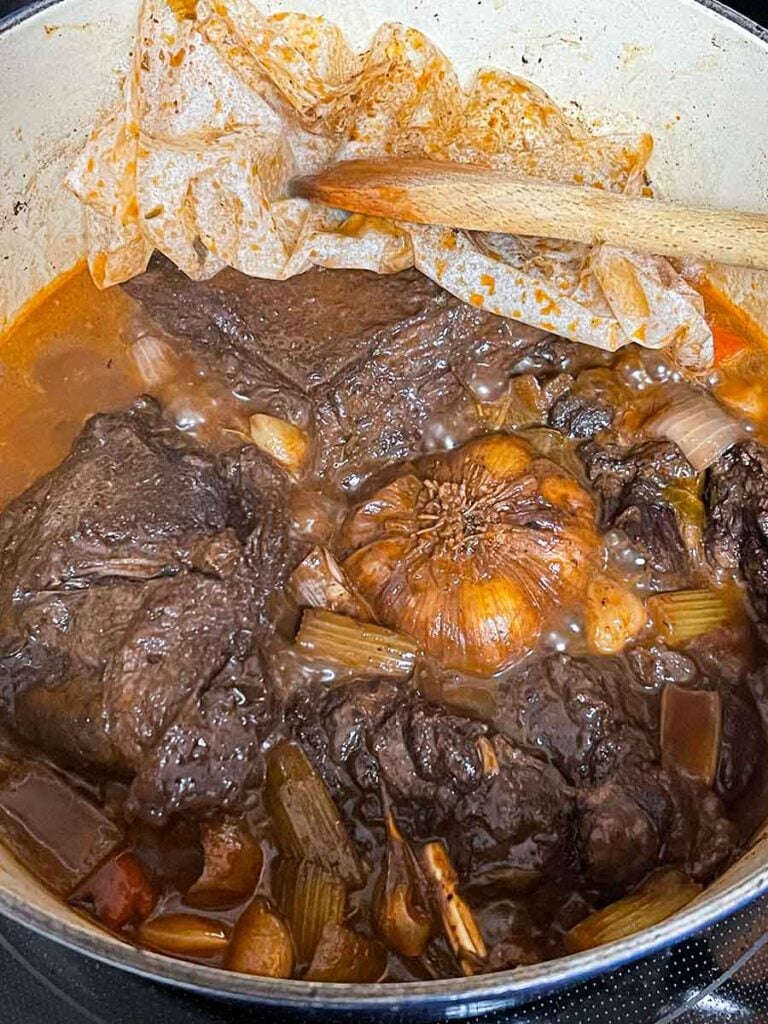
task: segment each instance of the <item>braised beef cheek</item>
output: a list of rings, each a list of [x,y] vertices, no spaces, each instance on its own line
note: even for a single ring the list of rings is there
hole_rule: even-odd
[[[176,385],[86,421],[67,457],[0,512],[0,837],[59,893],[115,929],[155,949],[253,972],[359,981],[440,977],[528,964],[572,950],[595,913],[622,897],[680,907],[737,855],[764,812],[768,690],[763,643],[768,612],[768,450],[756,439],[734,445],[701,477],[674,443],[625,427],[646,399],[627,384],[648,353],[602,354],[466,306],[414,271],[391,275],[313,270],[284,283],[252,279],[230,270],[196,283],[157,256],[147,272],[124,286],[137,301],[126,329],[132,339],[155,338],[197,385],[226,398],[205,434],[164,400]],[[463,643],[467,604],[445,598],[460,586],[473,587],[484,613],[477,642],[506,649],[526,602],[540,602],[522,657],[448,660],[385,612],[407,593],[426,628]],[[677,636],[658,629],[651,602],[672,592],[708,593],[728,593],[739,613]],[[597,647],[588,614],[609,616],[608,597],[589,611],[592,581],[606,576],[641,618],[613,648],[622,608]],[[306,438],[306,457],[296,465],[262,449],[248,432],[252,415],[289,423]],[[511,546],[516,590],[471,559],[490,539]],[[681,707],[691,698],[707,721],[699,745],[675,747]],[[63,821],[39,812],[49,792],[83,833],[50,860]],[[571,542],[575,510],[586,541]],[[337,646],[312,646],[325,629]]]

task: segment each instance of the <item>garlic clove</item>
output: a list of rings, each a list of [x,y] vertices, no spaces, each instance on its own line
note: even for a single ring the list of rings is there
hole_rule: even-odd
[[[631,589],[607,577],[600,576],[588,583],[585,608],[585,627],[588,644],[594,653],[607,655],[620,653],[628,643],[644,629],[648,620],[648,614],[642,601]]]
[[[529,466],[531,459],[530,451],[524,442],[518,440],[509,435],[499,434],[490,434],[470,442],[462,450],[464,462],[482,466],[494,477],[501,479],[519,475]]]
[[[448,667],[479,675],[493,675],[507,666],[512,658],[540,629],[540,616],[527,597],[523,587],[510,578],[494,577],[486,580],[462,582],[460,590],[461,622],[463,639],[444,659]]]
[[[543,457],[536,456],[526,443],[508,435],[496,434],[474,440],[456,450],[414,462],[413,471],[387,485],[351,513],[343,532],[351,552],[343,568],[380,623],[415,638],[426,652],[449,667],[487,677],[505,669],[534,645],[553,606],[581,595],[598,550],[594,503],[578,481]]]
[[[374,602],[380,605],[398,601],[395,595],[387,596],[387,592],[391,587],[391,581],[408,554],[411,545],[409,539],[397,537],[376,541],[356,552],[345,561],[343,568],[345,573],[359,593],[365,595],[369,603]],[[379,615],[384,625],[390,625],[386,620]],[[403,624],[403,631],[408,632],[407,624]]]
[[[262,413],[251,415],[249,422],[250,439],[257,447],[290,473],[295,476],[301,472],[306,462],[309,450],[309,438],[304,430],[282,419]]]
[[[398,534],[413,535],[417,501],[422,490],[422,481],[416,476],[408,474],[389,483],[352,513],[345,523],[342,540],[344,544],[351,548],[359,548],[389,534]]]

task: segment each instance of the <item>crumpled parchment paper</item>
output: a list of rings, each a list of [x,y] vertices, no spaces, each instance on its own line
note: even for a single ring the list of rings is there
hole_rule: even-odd
[[[463,90],[449,60],[420,32],[395,23],[381,26],[367,52],[354,53],[338,27],[323,19],[291,12],[262,17],[255,0],[143,0],[133,58],[119,108],[95,129],[66,182],[86,206],[91,274],[101,288],[142,273],[154,248],[163,252],[193,279],[209,278],[227,264],[250,275],[284,280],[315,265],[394,272],[413,265],[460,298],[490,311],[610,351],[634,341],[653,349],[671,345],[680,364],[698,370],[711,364],[714,346],[700,297],[666,260],[601,244],[592,247],[555,240],[463,232],[352,215],[288,196],[288,181],[297,174],[312,173],[337,160],[380,155],[403,155],[469,161],[538,177],[635,194],[642,193],[653,142],[649,135],[594,135],[570,121],[542,90],[525,80],[497,69],[480,69],[469,93]]]

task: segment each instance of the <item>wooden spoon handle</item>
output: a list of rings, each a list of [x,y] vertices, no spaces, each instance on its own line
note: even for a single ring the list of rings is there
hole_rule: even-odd
[[[619,194],[593,188],[518,177],[510,172],[488,169],[476,165],[413,159],[342,161],[315,175],[293,179],[291,194],[317,200],[340,209],[416,223],[444,225],[469,230],[501,232],[563,239],[586,243],[606,242],[620,247],[673,257],[694,257],[706,261],[768,269],[768,215],[685,206]]]

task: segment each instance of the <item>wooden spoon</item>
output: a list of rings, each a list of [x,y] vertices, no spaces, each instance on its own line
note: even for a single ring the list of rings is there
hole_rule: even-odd
[[[353,212],[424,224],[444,225],[468,230],[491,231],[564,239],[586,243],[606,242],[620,247],[673,257],[693,257],[706,261],[768,269],[768,215],[687,206],[627,196],[594,188],[519,177],[508,171],[488,169],[477,165],[416,159],[375,159],[340,162],[320,173],[292,180],[291,194]]]

